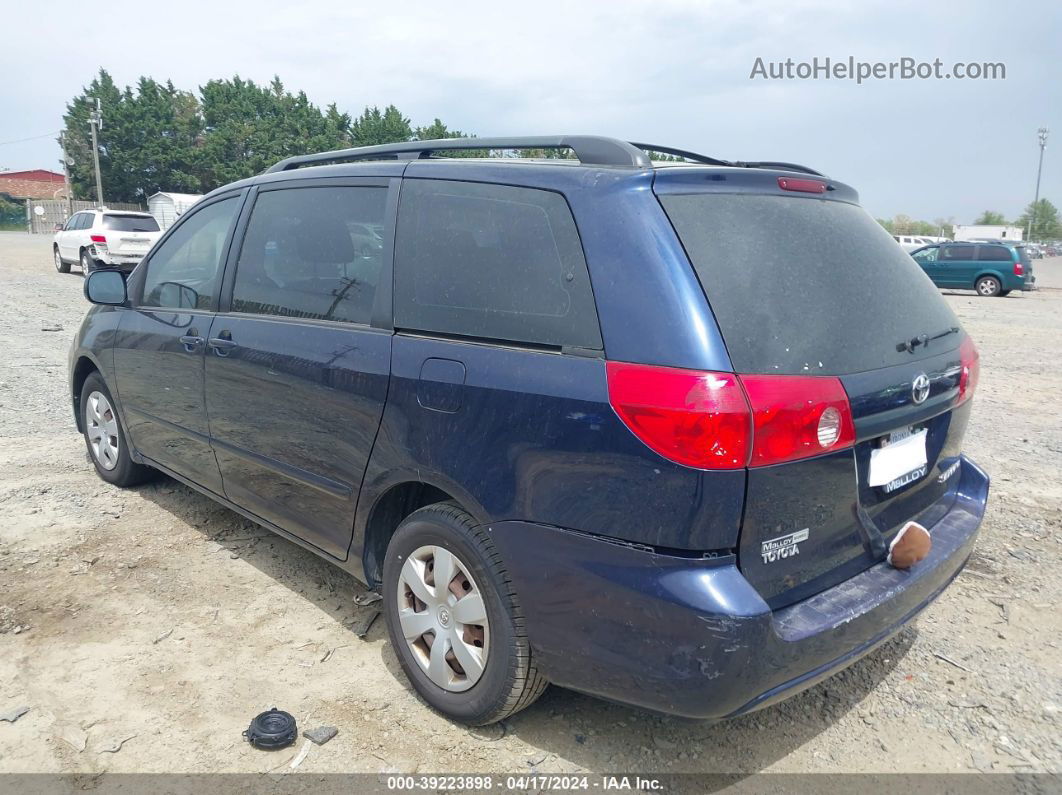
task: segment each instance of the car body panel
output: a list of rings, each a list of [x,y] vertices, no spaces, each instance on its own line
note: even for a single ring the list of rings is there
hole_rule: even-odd
[[[988,477],[965,457],[950,488],[938,501],[942,510],[927,520],[935,541],[930,557],[910,571],[899,571],[883,561],[808,599],[774,612],[734,565],[734,558],[704,559],[667,556],[569,531],[523,522],[489,524],[488,530],[506,560],[521,562],[509,570],[522,601],[529,638],[539,666],[552,682],[595,696],[696,719],[721,719],[758,709],[791,695],[844,668],[899,631],[959,573],[973,549],[989,486]]]

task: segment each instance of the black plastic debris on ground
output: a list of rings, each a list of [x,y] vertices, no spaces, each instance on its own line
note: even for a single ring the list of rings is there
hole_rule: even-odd
[[[243,735],[254,747],[266,750],[275,750],[284,748],[294,743],[298,735],[298,731],[295,719],[291,714],[279,710],[274,706],[271,710],[261,713],[255,717]]]

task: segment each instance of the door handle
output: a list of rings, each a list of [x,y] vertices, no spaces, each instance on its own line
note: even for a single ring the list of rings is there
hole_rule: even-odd
[[[230,338],[221,336],[208,339],[208,346],[214,350],[215,354],[221,357],[226,357],[232,349],[236,348],[237,344]],[[222,332],[222,334],[227,334],[227,332]]]
[[[193,353],[197,347],[203,344],[204,338],[193,333],[191,334],[182,336],[178,339],[182,344],[187,352]]]

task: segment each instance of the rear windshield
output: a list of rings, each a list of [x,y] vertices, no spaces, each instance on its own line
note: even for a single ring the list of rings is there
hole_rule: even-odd
[[[160,230],[155,218],[148,216],[126,215],[112,215],[103,216],[103,229],[124,232],[155,232]]]
[[[899,343],[923,334],[933,337],[959,323],[920,266],[861,207],[840,201],[776,196],[723,194],[661,195],[661,201],[684,245],[713,309],[737,372],[760,373],[838,375],[909,362],[959,346],[961,334],[949,334],[911,353],[896,350]]]

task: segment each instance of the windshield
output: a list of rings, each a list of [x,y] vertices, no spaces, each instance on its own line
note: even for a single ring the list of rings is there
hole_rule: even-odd
[[[159,225],[152,216],[130,215],[118,215],[110,214],[103,217],[103,229],[124,232],[159,232]]]
[[[691,260],[712,307],[736,370],[743,373],[841,375],[910,362],[958,347],[962,335],[952,334],[911,351],[897,350],[898,344],[923,334],[934,335],[959,323],[922,268],[861,207],[841,201],[778,196],[713,194],[662,195],[660,199]]]

